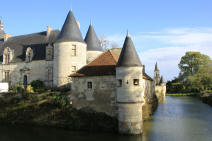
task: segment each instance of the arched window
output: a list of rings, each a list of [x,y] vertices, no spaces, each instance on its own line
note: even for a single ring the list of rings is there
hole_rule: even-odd
[[[3,64],[9,64],[11,62],[13,55],[13,54],[12,50],[8,47],[7,46],[4,50],[3,55]]]
[[[26,51],[26,56],[25,61],[27,62],[31,62],[34,54],[33,55],[33,51],[29,46]]]

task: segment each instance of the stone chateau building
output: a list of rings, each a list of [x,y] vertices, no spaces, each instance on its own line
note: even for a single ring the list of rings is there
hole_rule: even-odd
[[[147,107],[151,106],[157,95],[158,99],[161,95],[165,96],[166,86],[162,76],[161,78],[159,72],[157,65],[155,67],[155,75],[153,79],[145,73],[145,67],[141,62],[138,56],[130,36],[127,35],[124,42],[123,49],[119,48],[103,51],[97,36],[92,25],[90,25],[84,41],[79,28],[79,22],[76,21],[72,11],[70,11],[67,16],[61,31],[55,30],[48,26],[46,31],[24,35],[12,37],[8,34],[4,32],[4,27],[2,22],[0,20],[0,82],[8,82],[12,86],[16,84],[28,84],[34,80],[40,80],[44,82],[47,87],[54,87],[71,86],[71,91],[69,97],[74,107],[79,108],[89,107],[98,112],[103,112],[111,116],[116,116],[119,121],[119,128],[121,133],[138,134],[142,132],[142,121],[145,113],[148,113]]]

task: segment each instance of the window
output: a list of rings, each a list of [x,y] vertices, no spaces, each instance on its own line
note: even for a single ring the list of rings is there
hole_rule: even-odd
[[[87,85],[88,89],[92,89],[92,82],[88,82]]]
[[[139,85],[139,79],[133,79],[133,84],[135,85]]]
[[[6,71],[4,72],[5,82],[9,82],[10,78],[9,80],[9,71]]]
[[[76,56],[76,45],[73,45],[72,48],[72,56]]]
[[[72,73],[75,73],[76,71],[76,66],[72,66]]]
[[[46,60],[50,61],[51,60],[53,59],[53,47],[50,45],[49,44],[46,48]]]
[[[118,81],[118,87],[122,87],[122,80],[120,78]]]
[[[31,62],[33,57],[34,56],[33,51],[29,46],[26,51],[26,56],[25,61],[27,62]]]
[[[13,54],[12,50],[8,47],[7,46],[4,50],[3,55],[3,64],[9,64],[12,59],[13,55]]]
[[[47,80],[50,80],[48,81],[52,80],[52,69],[51,68],[47,68]]]

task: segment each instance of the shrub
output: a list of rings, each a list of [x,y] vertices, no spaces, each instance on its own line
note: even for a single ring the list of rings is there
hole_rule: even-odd
[[[31,85],[35,93],[36,92],[41,92],[45,91],[45,86],[43,82],[39,80],[35,80],[31,82]]]
[[[30,85],[28,85],[27,88],[27,92],[30,93],[34,93],[34,90],[32,86]]]
[[[21,84],[17,84],[13,86],[11,90],[10,88],[10,93],[23,93],[25,89],[24,90],[24,85]]]

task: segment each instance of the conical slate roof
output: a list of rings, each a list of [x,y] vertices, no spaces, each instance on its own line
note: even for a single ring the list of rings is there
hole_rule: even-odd
[[[160,83],[160,84],[165,83],[164,78],[163,80],[163,76],[161,76]]]
[[[64,23],[61,31],[58,37],[57,42],[73,41],[80,42],[84,42],[82,36],[82,35],[76,21],[72,11],[69,11],[69,12]]]
[[[155,65],[155,70],[160,70],[158,68],[157,61]]]
[[[85,42],[87,43],[87,50],[90,51],[103,51],[102,46],[101,48],[100,42],[96,34],[92,25],[91,23],[90,25],[85,38]]]
[[[127,35],[125,39],[125,41],[120,55],[117,65],[117,67],[126,66],[142,66],[141,62],[135,48],[130,36]]]

